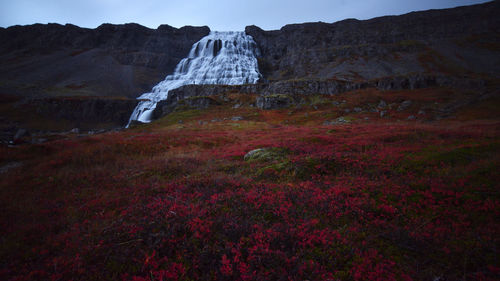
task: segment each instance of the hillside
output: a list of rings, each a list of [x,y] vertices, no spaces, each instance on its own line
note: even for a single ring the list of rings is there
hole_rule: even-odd
[[[500,35],[498,14],[500,10],[498,1],[484,4],[450,9],[425,11],[361,21],[352,19],[334,23],[309,23],[288,25],[276,31],[264,31],[254,26],[246,27],[246,33],[252,35],[260,49],[259,68],[264,78],[259,86],[247,88],[245,92],[263,95],[276,94],[334,94],[360,88],[370,87],[375,83],[375,88],[389,90],[436,87],[466,88],[483,93],[485,89],[481,85],[497,85],[500,71]],[[116,128],[124,125],[133,108],[134,98],[149,90],[167,75],[172,73],[177,63],[186,56],[193,43],[209,33],[209,27],[185,27],[178,29],[165,25],[153,30],[136,24],[116,25],[104,24],[95,29],[80,28],[72,25],[38,24],[29,26],[15,26],[0,30],[0,83],[2,130],[6,140],[13,137],[19,128],[26,128],[32,131],[54,131],[69,130],[75,127],[87,130]],[[202,90],[204,96],[214,94]],[[109,108],[113,108],[114,113],[109,115]]]
[[[0,250],[0,280],[282,280],[488,280],[497,280],[500,202],[499,194],[500,124],[497,115],[499,102],[479,101],[462,109],[451,118],[428,122],[442,105],[453,105],[455,99],[447,89],[384,91],[367,89],[333,96],[310,96],[299,106],[276,110],[260,110],[250,106],[257,97],[249,94],[227,93],[212,97],[215,103],[206,109],[177,110],[150,124],[123,131],[87,136],[75,133],[63,135],[43,144],[0,148],[0,231],[2,239]]]
[[[499,2],[371,19],[366,21],[348,20],[335,23],[309,23],[284,26],[281,30],[264,31],[254,26],[246,28],[260,48],[259,67],[263,77],[257,84],[235,85],[186,85],[169,91],[168,97],[156,104],[152,123],[133,122],[128,129],[123,128],[137,102],[134,97],[163,79],[209,29],[190,27],[176,29],[164,25],[155,30],[132,24],[120,26],[104,25],[94,30],[67,25],[38,25],[0,29],[0,262],[0,280],[110,280],[143,281],[188,280],[340,280],[344,281],[447,280],[498,280],[500,275],[499,250],[500,240],[500,79]]]
[[[254,38],[262,51],[261,68],[269,80],[322,78],[328,79],[362,80],[419,73],[437,73],[449,75],[470,75],[482,77],[498,78],[500,71],[499,63],[500,29],[500,4],[497,0],[485,4],[447,9],[416,12],[398,16],[386,16],[363,21],[351,19],[333,23],[311,23],[287,25],[279,30],[264,31],[255,26],[248,26],[245,31]]]

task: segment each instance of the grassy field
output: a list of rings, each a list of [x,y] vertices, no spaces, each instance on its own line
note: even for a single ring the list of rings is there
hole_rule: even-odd
[[[204,110],[179,111],[150,124],[123,131],[83,137],[72,136],[43,144],[0,148],[0,280],[402,280],[498,280],[500,269],[498,258],[500,227],[499,167],[500,163],[500,121],[495,115],[495,99],[462,109],[452,118],[428,122],[438,105],[454,98],[445,88],[394,92],[363,91],[332,97],[314,97],[301,107],[264,111],[245,105],[235,110],[227,104]],[[382,98],[388,105],[384,117],[373,110]],[[343,115],[349,123],[334,125],[322,124]],[[397,105],[408,98],[414,101],[409,108],[398,112]],[[244,157],[248,152],[260,148],[252,157]],[[235,94],[230,100],[246,99]],[[241,116],[243,120],[232,121],[233,116]],[[352,112],[353,107],[361,107],[361,112]],[[414,114],[417,120],[406,120]],[[427,115],[417,113],[424,108]]]

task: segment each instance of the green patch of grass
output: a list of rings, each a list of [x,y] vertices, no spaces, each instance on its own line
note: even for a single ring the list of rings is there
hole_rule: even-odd
[[[184,110],[176,111],[165,116],[161,118],[154,122],[154,124],[161,127],[162,126],[168,126],[181,123],[186,123],[184,122],[190,121],[198,117],[203,114],[203,110],[194,110],[190,109],[192,110]]]

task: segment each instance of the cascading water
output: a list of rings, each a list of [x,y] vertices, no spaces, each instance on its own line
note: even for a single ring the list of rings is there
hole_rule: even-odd
[[[168,76],[161,82],[152,89],[152,92],[143,94],[137,99],[141,100],[133,112],[130,118],[129,123],[134,120],[147,123],[151,121],[152,114],[158,102],[167,99],[169,91],[184,85],[193,84],[217,84],[230,85],[249,84],[256,83],[261,76],[258,70],[258,65],[256,57],[259,55],[257,46],[252,37],[242,32],[212,32],[193,45],[187,58],[182,59],[177,66],[173,74]]]

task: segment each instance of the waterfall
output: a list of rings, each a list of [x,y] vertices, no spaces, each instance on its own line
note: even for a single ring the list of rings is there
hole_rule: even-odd
[[[161,82],[152,88],[151,92],[142,94],[138,99],[141,100],[133,112],[130,118],[129,123],[134,120],[146,123],[151,121],[152,114],[158,102],[167,99],[169,91],[184,85],[193,84],[217,84],[230,85],[249,84],[256,83],[261,76],[258,70],[258,65],[256,57],[259,55],[257,46],[252,37],[242,32],[219,32],[215,31],[206,36],[193,45],[187,58],[182,59],[177,66],[173,74],[169,75]]]

